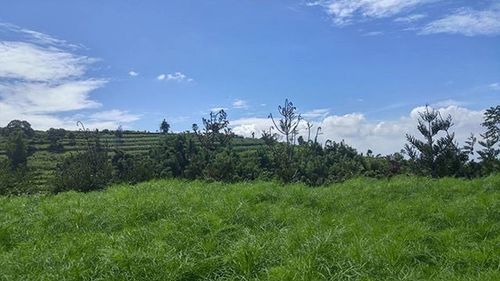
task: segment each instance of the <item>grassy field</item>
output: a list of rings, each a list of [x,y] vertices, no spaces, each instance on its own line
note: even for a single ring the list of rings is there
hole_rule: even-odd
[[[105,191],[85,194],[70,192],[52,196],[0,198],[0,280],[493,280],[500,280],[500,175],[469,181],[453,179],[396,178],[389,180],[358,179],[322,188],[310,188],[299,185],[282,186],[274,183],[254,183],[228,184],[176,181],[155,181],[132,186],[115,186]]]

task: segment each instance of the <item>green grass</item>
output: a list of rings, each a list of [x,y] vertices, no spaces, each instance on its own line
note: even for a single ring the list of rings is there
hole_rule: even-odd
[[[452,179],[397,178],[389,180],[358,179],[322,188],[310,188],[299,185],[282,186],[272,183],[213,184],[169,180],[149,182],[133,186],[115,186],[105,191],[84,194],[72,192],[51,196],[0,198],[0,280],[500,280],[500,176],[468,181]]]

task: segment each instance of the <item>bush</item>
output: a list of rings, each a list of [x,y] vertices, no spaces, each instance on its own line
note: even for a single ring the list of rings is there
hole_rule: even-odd
[[[153,178],[153,167],[151,161],[145,157],[135,156],[126,153],[120,150],[117,150],[112,158],[111,162],[113,169],[113,178],[115,182],[120,182],[135,183],[147,180]]]
[[[56,172],[56,176],[53,183],[55,192],[60,192],[70,190],[82,191],[85,192],[103,189],[112,180],[112,168],[108,160],[108,155],[105,149],[103,149],[100,143],[99,135],[97,131],[94,135],[85,130],[85,135],[87,143],[87,149],[83,152],[79,152],[66,157],[61,163],[57,165]]]

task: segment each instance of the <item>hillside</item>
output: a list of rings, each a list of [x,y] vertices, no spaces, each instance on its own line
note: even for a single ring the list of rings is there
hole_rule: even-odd
[[[43,191],[50,188],[49,183],[53,177],[53,173],[56,166],[62,159],[70,153],[76,152],[85,148],[85,143],[84,136],[81,132],[75,131],[72,132],[75,136],[73,145],[68,137],[71,131],[67,131],[66,136],[60,141],[65,150],[61,153],[49,152],[49,142],[47,138],[47,133],[43,131],[36,131],[34,137],[29,141],[29,145],[33,147],[35,151],[28,159],[28,167],[32,168],[34,175],[34,181],[35,189]],[[117,147],[130,154],[147,154],[151,148],[157,144],[164,135],[158,133],[131,131],[125,131],[120,142],[112,132],[100,132],[100,138],[102,143],[111,150]],[[259,139],[254,139],[237,137],[233,139],[233,148],[239,152],[243,151],[254,150],[263,145],[263,142]],[[0,157],[5,157],[5,138],[0,135]],[[167,138],[176,136],[174,134],[167,134]]]
[[[357,179],[323,188],[310,188],[299,185],[282,186],[274,183],[255,183],[225,184],[170,180],[154,181],[132,186],[114,186],[102,192],[83,193],[69,192],[50,196],[0,197],[0,280],[278,280],[499,280],[500,210],[500,175],[469,181],[455,179],[395,178],[388,180]]]

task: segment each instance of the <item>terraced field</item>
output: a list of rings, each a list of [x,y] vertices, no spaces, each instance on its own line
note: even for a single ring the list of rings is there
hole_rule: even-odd
[[[74,153],[85,148],[85,141],[82,134],[78,132],[73,132],[76,136],[74,145],[71,145],[70,139],[66,137],[62,141],[64,148],[64,152],[60,153],[53,153],[48,150],[49,144],[46,133],[42,131],[37,131],[30,143],[36,150],[28,159],[28,166],[34,171],[34,185],[37,190],[46,190],[50,181],[54,175],[54,170],[57,164],[66,156],[71,153]],[[118,146],[127,153],[139,155],[144,155],[148,153],[151,148],[158,144],[159,140],[164,136],[158,133],[142,132],[124,132],[122,139],[119,142],[115,135],[111,133],[101,133],[101,142],[111,150]],[[263,145],[262,141],[258,139],[238,138],[233,139],[233,148],[238,152],[254,150]],[[5,139],[0,138],[0,158],[5,157]],[[174,137],[174,134],[170,134],[166,137]]]

